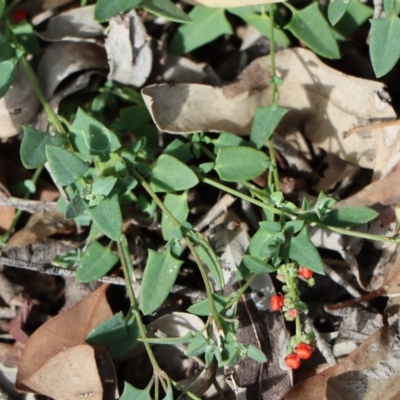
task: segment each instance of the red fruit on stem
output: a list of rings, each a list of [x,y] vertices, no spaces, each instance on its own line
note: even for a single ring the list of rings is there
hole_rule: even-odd
[[[313,275],[313,271],[302,266],[300,266],[299,269],[299,275],[305,279],[310,279]]]
[[[276,311],[281,310],[283,305],[284,299],[282,293],[277,294],[279,295],[275,295],[271,297],[270,303],[270,307],[272,311]]]
[[[295,352],[298,357],[305,360],[310,358],[312,356],[313,350],[312,346],[309,345],[304,343],[299,343],[295,348]]]
[[[299,312],[296,308],[292,308],[287,311],[287,314],[290,318],[295,319],[297,316],[298,318]]]
[[[301,359],[294,353],[287,356],[286,355],[285,362],[286,364],[289,368],[293,369],[297,369],[299,368],[301,364]]]
[[[17,24],[24,20],[28,19],[28,14],[26,10],[21,9],[17,9],[13,12],[12,17],[12,22],[15,24]]]

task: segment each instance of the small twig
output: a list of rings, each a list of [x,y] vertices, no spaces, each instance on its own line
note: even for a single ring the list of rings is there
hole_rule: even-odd
[[[356,297],[360,297],[363,295],[358,291],[343,278],[335,271],[326,264],[324,264],[325,268],[325,271],[330,278],[336,283],[345,289],[351,296]]]
[[[0,196],[0,206],[11,207],[31,213],[34,213],[42,211],[53,211],[56,207],[56,202],[42,201],[30,200],[13,197]]]
[[[396,120],[387,121],[375,123],[374,124],[355,127],[343,133],[343,138],[346,138],[356,133],[358,133],[362,131],[374,130],[375,129],[380,129],[388,127],[400,125],[400,119],[396,119]]]

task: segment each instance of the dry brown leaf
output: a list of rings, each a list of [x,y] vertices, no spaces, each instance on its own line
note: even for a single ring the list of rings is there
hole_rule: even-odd
[[[25,227],[14,234],[7,243],[6,250],[15,247],[21,247],[38,241],[56,233],[62,233],[69,232],[74,229],[75,225],[72,220],[65,220],[64,214],[54,210],[50,211],[43,211],[33,214],[29,219]]]
[[[24,391],[29,391],[29,387],[27,383],[31,377],[51,359],[67,349],[84,344],[87,334],[98,325],[108,319],[113,315],[105,296],[105,291],[108,285],[103,285],[80,302],[66,311],[54,317],[37,329],[29,339],[22,354],[19,367],[16,384],[16,389]],[[58,379],[64,381],[64,375],[59,375]],[[82,368],[80,368],[80,375],[82,375]],[[67,377],[65,381],[68,382]]]
[[[0,234],[3,234],[6,230],[10,228],[15,215],[16,210],[12,207],[0,206]],[[4,167],[4,163],[2,158],[0,158],[0,198],[4,197],[6,198],[10,197],[10,194],[6,187],[6,176]]]
[[[281,400],[322,400],[326,399],[333,400],[346,399],[357,400],[398,399],[400,395],[400,357],[399,336],[390,328],[386,326],[372,335],[340,363],[318,374],[295,385]]]
[[[197,5],[209,7],[219,7],[223,8],[232,7],[239,7],[255,5],[261,4],[272,3],[276,3],[286,1],[284,0],[182,0],[185,2],[193,5]]]
[[[103,389],[101,380],[98,372],[95,358],[94,349],[88,345],[82,344],[62,350],[47,361],[37,370],[32,373],[28,378],[21,380],[22,384],[31,391],[47,396],[55,400],[69,400],[86,398],[92,400],[103,400]]]
[[[69,42],[66,41],[54,43],[47,47],[38,65],[38,80],[41,88],[47,98],[54,94],[59,84],[70,75],[80,71],[92,69],[101,70],[108,70],[107,57],[104,48],[92,43],[82,42]]]
[[[298,129],[303,129],[306,137],[316,145],[336,155],[349,162],[368,168],[374,168],[377,176],[390,170],[397,162],[398,135],[395,127],[355,134],[346,139],[342,138],[342,133],[357,125],[364,125],[370,120],[395,118],[395,112],[385,99],[384,84],[348,76],[323,64],[314,53],[305,49],[298,48],[282,50],[276,54],[276,66],[283,80],[283,84],[279,86],[279,105],[291,109],[277,131],[283,135],[297,135]],[[267,82],[270,77],[270,56],[259,58],[249,65],[239,77],[238,81],[220,88],[197,84],[159,85],[148,86],[142,90],[144,100],[152,116],[160,130],[175,133],[186,133],[202,131],[227,131],[245,136],[250,133],[255,107],[269,104],[270,97]]]
[[[151,71],[153,58],[152,53],[147,37],[146,30],[139,16],[132,10],[129,14],[113,17],[110,21],[110,30],[105,45],[108,57],[110,68],[109,79],[117,81],[124,84],[132,85],[138,87],[143,85],[147,79]]]
[[[104,28],[101,24],[94,20],[93,16],[95,5],[91,5],[84,7],[78,7],[50,18],[46,26],[45,30],[36,32],[41,38],[48,41],[71,40],[78,39],[82,40],[92,38],[94,38],[103,34]]]
[[[0,138],[8,138],[16,135],[23,131],[22,130],[21,126],[30,123],[33,119],[39,107],[39,101],[21,64],[17,67],[17,72],[12,85],[5,95],[5,96],[0,99]]]

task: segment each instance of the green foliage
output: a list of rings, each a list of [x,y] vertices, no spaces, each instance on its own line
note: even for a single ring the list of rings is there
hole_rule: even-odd
[[[102,22],[106,21],[112,17],[122,13],[128,12],[132,9],[140,5],[141,0],[115,0],[111,1],[107,0],[97,0],[95,8],[94,17],[96,20]]]
[[[145,10],[154,14],[158,16],[164,17],[169,20],[177,22],[186,23],[191,21],[187,14],[186,14],[181,10],[172,2],[169,0],[143,0],[141,6]]]
[[[12,83],[16,73],[16,69],[18,61],[17,53],[14,48],[9,45],[4,36],[0,32],[0,98],[4,96],[10,87]]]
[[[193,21],[189,24],[181,25],[174,36],[171,43],[170,49],[173,53],[178,54],[187,53],[203,45],[212,41],[223,34],[232,34],[232,29],[226,18],[224,9],[220,8],[212,8],[197,6],[189,13],[189,17]]]
[[[140,307],[143,313],[147,315],[153,312],[160,307],[163,302],[167,297],[175,281],[181,266],[183,262],[172,256],[169,250],[167,250],[163,253],[158,253],[150,249],[149,250],[148,258],[144,272],[143,277],[140,295]]]
[[[340,54],[338,46],[331,29],[323,15],[319,9],[318,3],[313,3],[300,11],[290,7],[292,14],[292,20],[284,27],[287,29],[294,35],[310,47],[314,51],[321,56],[332,59],[340,58]]]
[[[230,182],[236,182],[256,178],[264,172],[268,166],[269,158],[264,152],[251,148],[247,147],[231,146],[233,147],[225,147],[219,149],[215,163],[215,169],[221,179]]]
[[[166,207],[179,223],[184,222],[188,216],[189,210],[187,202],[187,197],[186,193],[181,194],[183,195],[167,194],[164,201],[165,208]],[[176,229],[174,224],[164,212],[162,215],[161,228],[164,240],[168,241],[170,239],[173,232]]]
[[[150,392],[151,388],[151,386],[149,386],[145,389],[141,390],[134,387],[126,381],[124,385],[124,390],[120,398],[120,400],[133,400],[131,399],[140,400],[152,400],[152,397]]]
[[[344,15],[349,5],[352,0],[331,0],[329,1],[328,10],[328,19],[332,26],[336,25]]]
[[[378,78],[383,76],[391,70],[400,58],[400,41],[398,40],[400,33],[400,18],[393,11],[387,18],[381,19],[371,19],[371,30],[370,55],[372,64],[375,74]]]

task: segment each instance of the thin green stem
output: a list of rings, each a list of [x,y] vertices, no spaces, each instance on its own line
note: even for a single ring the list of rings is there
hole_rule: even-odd
[[[248,280],[244,283],[236,293],[235,295],[228,303],[225,307],[225,309],[229,309],[231,306],[239,301],[239,299],[251,284],[258,275],[259,274],[252,274]]]
[[[298,297],[296,290],[297,284],[295,283],[295,279],[290,275],[289,271],[286,270],[285,275],[285,279],[290,292],[290,295],[293,301],[295,302],[299,300]],[[301,332],[302,334],[300,316],[297,316],[295,319],[296,338],[298,342],[301,340]]]

